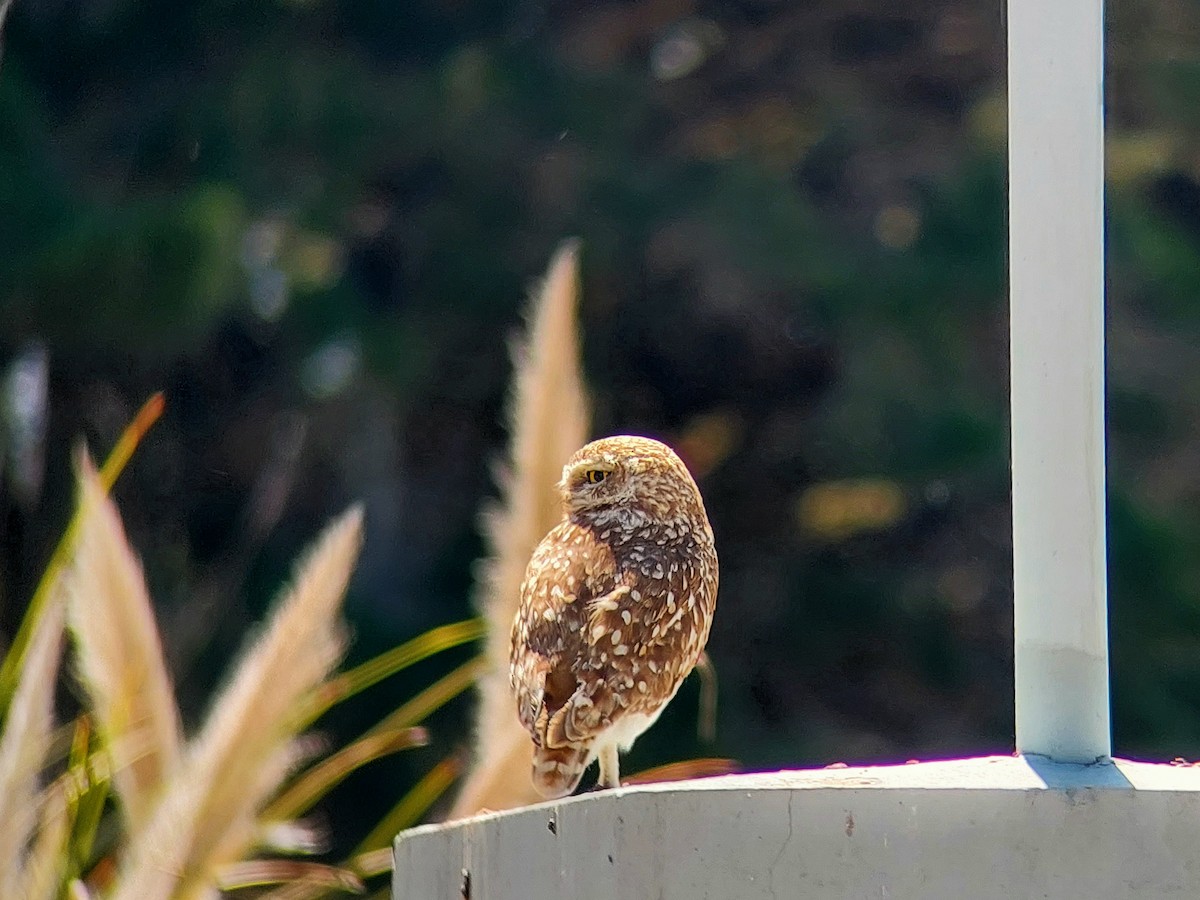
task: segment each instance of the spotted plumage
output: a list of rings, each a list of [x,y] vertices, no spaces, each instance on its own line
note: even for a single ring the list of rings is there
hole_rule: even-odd
[[[533,784],[544,797],[558,797],[573,792],[590,761],[599,757],[603,786],[619,786],[618,749],[626,750],[657,718],[696,663],[707,641],[716,601],[718,568],[712,533],[699,491],[680,458],[663,443],[642,437],[618,436],[592,442],[577,452],[565,466],[559,486],[565,516],[534,551],[521,590],[521,602],[513,624],[510,676],[520,719],[534,740]]]

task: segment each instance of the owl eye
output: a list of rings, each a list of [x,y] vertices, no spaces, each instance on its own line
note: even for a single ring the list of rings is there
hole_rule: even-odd
[[[595,469],[585,471],[583,476],[585,481],[590,484],[596,484],[606,479],[611,473],[605,470]]]

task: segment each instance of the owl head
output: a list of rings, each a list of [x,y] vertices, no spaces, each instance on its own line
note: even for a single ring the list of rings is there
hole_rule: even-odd
[[[643,437],[622,435],[600,439],[587,444],[573,455],[564,468],[559,488],[567,515],[612,511],[628,511],[659,519],[676,518],[703,509],[698,490],[684,463],[669,447],[658,441]]]

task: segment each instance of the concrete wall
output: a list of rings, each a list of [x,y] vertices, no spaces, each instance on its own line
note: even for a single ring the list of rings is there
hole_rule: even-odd
[[[602,792],[451,824],[412,829],[395,839],[394,900],[537,900],[543,898],[682,900],[713,898],[747,900],[905,898],[990,900],[994,898],[1200,898],[1200,768],[1118,761],[1115,765],[1067,766],[1013,756],[889,767],[847,768],[737,776]]]

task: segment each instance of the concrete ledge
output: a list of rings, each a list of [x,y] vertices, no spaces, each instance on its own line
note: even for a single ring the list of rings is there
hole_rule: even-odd
[[[1200,898],[1200,768],[1124,761],[1086,766],[1058,764],[1036,758],[993,757],[922,764],[765,773],[625,788],[402,833],[396,838],[393,895],[396,900],[466,897],[470,900],[529,900],[538,898],[698,900],[783,900],[787,898],[912,898],[989,900],[993,898]]]

